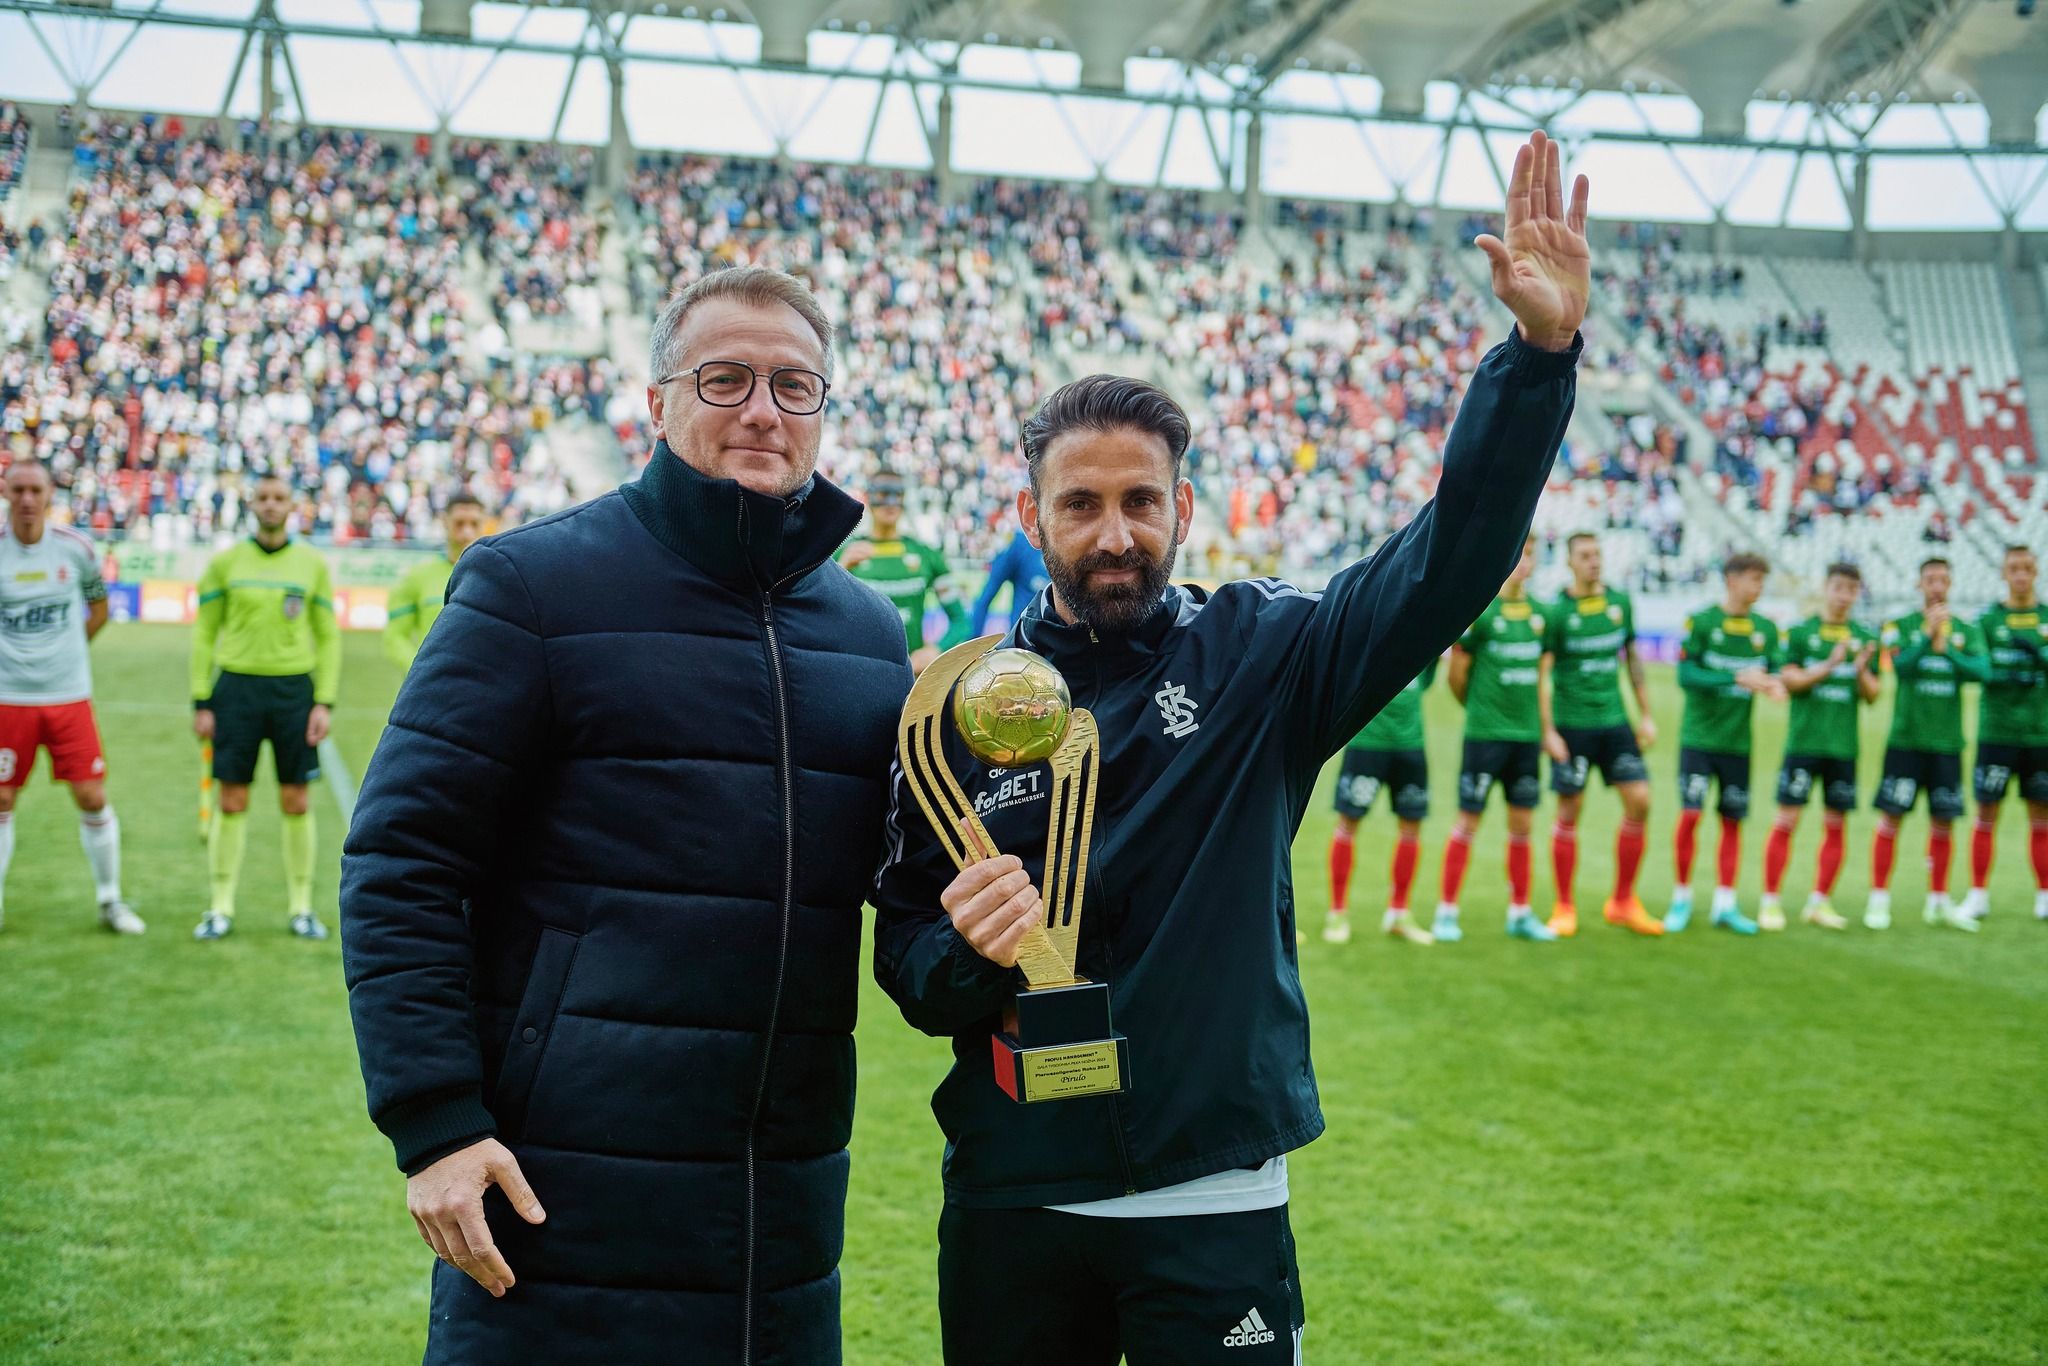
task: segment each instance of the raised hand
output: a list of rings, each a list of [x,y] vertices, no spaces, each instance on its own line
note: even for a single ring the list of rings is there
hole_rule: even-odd
[[[1493,293],[1514,312],[1526,342],[1553,351],[1568,350],[1586,312],[1590,289],[1590,251],[1585,234],[1589,181],[1581,174],[1574,182],[1569,212],[1564,207],[1559,147],[1538,130],[1517,153],[1506,201],[1506,242],[1488,233],[1475,240],[1490,259]]]

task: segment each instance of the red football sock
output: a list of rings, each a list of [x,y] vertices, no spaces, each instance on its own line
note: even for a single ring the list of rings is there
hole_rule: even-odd
[[[1392,859],[1391,876],[1392,884],[1388,907],[1391,912],[1407,911],[1409,904],[1409,896],[1419,861],[1420,846],[1418,837],[1402,836],[1397,841]]]
[[[1447,840],[1444,852],[1440,884],[1440,901],[1454,906],[1458,900],[1463,879],[1466,873],[1471,849],[1470,838],[1461,827],[1454,827]]]
[[[1767,840],[1765,856],[1764,882],[1766,895],[1776,896],[1780,893],[1783,877],[1789,861],[1795,827],[1781,816],[1773,824]]]
[[[1739,870],[1742,835],[1741,821],[1723,814],[1718,849],[1717,888],[1731,888],[1735,886]]]
[[[1624,819],[1619,828],[1616,843],[1616,867],[1615,898],[1617,902],[1626,903],[1634,896],[1635,884],[1645,847],[1645,825]]]
[[[1880,819],[1872,844],[1872,869],[1871,880],[1872,890],[1887,891],[1895,862],[1898,826],[1888,819]]]
[[[2048,819],[2037,819],[2030,822],[2030,845],[2031,859],[2039,890],[2048,891]]]
[[[1574,823],[1559,821],[1554,824],[1551,841],[1556,897],[1559,902],[1567,905],[1572,902],[1577,849],[1576,827]]]
[[[1971,889],[1982,891],[1987,887],[1989,874],[1995,854],[1996,825],[1979,816],[1974,824],[1971,846]]]
[[[1927,852],[1930,892],[1937,894],[1947,894],[1953,848],[1953,838],[1950,826],[1943,824],[1932,827],[1928,839]]]
[[[1330,881],[1330,905],[1333,910],[1341,913],[1348,908],[1348,889],[1353,866],[1354,842],[1351,832],[1340,827],[1332,836],[1329,853]]]
[[[1510,905],[1529,906],[1532,880],[1530,839],[1527,835],[1510,835],[1507,846],[1507,873],[1510,889]],[[2048,855],[2048,825],[2044,825],[2036,834],[2037,849],[2044,855]],[[2043,872],[2044,886],[2048,886],[2048,872]],[[2048,866],[2043,864],[2041,858],[2037,857],[2037,866]]]
[[[1841,813],[1829,812],[1827,816],[1818,862],[1815,888],[1823,897],[1831,894],[1845,858],[1846,846],[1846,819]]]
[[[1684,808],[1680,813],[1674,835],[1674,853],[1675,885],[1680,888],[1688,887],[1691,882],[1697,846],[1697,828],[1701,818],[1701,812]]]

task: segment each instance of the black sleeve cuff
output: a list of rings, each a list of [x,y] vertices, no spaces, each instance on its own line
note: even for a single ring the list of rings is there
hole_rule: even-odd
[[[195,712],[204,711],[212,711],[213,705],[210,697],[202,699],[195,699],[193,703],[193,708]]]
[[[448,1154],[495,1135],[496,1123],[482,1101],[480,1090],[468,1089],[403,1103],[375,1119],[393,1145],[398,1167],[409,1177]]]
[[[1583,332],[1575,332],[1572,346],[1563,352],[1546,351],[1523,340],[1518,325],[1510,328],[1506,343],[1508,359],[1514,373],[1521,379],[1539,383],[1562,377],[1575,369],[1584,349]]]

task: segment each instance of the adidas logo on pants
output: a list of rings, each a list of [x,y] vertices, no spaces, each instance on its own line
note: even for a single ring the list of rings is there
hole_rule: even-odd
[[[1274,1332],[1269,1330],[1255,1306],[1223,1340],[1224,1346],[1254,1346],[1272,1342],[1275,1338]]]

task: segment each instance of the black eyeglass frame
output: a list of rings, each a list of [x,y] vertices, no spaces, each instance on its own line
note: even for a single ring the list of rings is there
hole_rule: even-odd
[[[742,407],[748,402],[761,379],[765,377],[770,381],[771,400],[779,410],[793,416],[810,416],[822,411],[832,386],[826,377],[805,367],[790,366],[778,367],[768,372],[760,372],[744,361],[715,359],[685,370],[678,371],[654,381],[656,388],[683,377],[693,377],[698,398],[708,405],[726,408]],[[747,390],[736,400],[729,402],[713,399],[702,392],[701,370],[711,366],[732,366],[746,369],[751,377]],[[775,386],[775,378],[785,373],[801,374],[816,380],[820,386],[817,406],[806,410],[792,408],[782,400]]]

